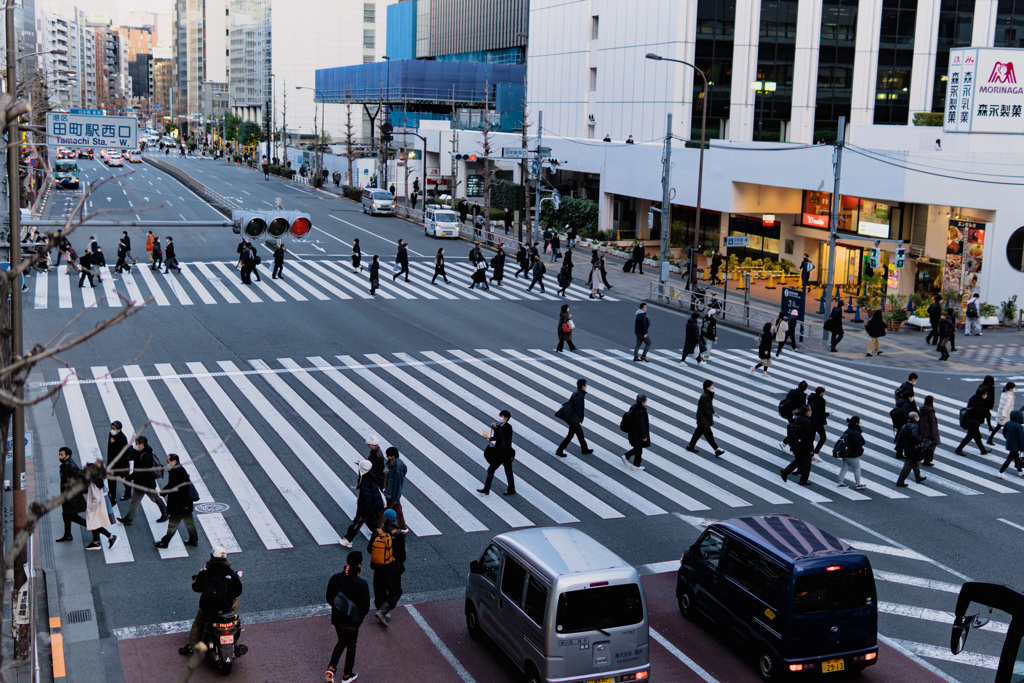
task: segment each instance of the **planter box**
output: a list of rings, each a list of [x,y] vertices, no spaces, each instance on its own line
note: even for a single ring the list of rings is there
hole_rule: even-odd
[[[980,320],[982,327],[993,327],[998,326],[1001,324],[998,316],[991,316],[981,317]]]
[[[921,330],[931,330],[930,319],[916,316],[910,316],[905,324],[911,327],[914,327]]]

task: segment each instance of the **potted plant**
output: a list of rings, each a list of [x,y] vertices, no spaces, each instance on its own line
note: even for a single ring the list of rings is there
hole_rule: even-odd
[[[1002,312],[1003,320],[1003,324],[1008,326],[1012,325],[1017,317],[1017,295],[1014,295],[1007,300],[1003,301],[1000,305]]]
[[[863,291],[861,295],[855,298],[859,305],[867,311],[868,317],[881,305],[883,290],[883,278],[879,276],[864,277]]]
[[[998,326],[1000,323],[997,313],[998,308],[994,305],[986,302],[982,302],[979,307],[980,322],[983,327]]]
[[[908,299],[907,295],[889,295],[885,298],[888,304],[882,318],[886,323],[888,330],[893,332],[898,331],[901,326],[909,317],[909,313],[906,308]]]

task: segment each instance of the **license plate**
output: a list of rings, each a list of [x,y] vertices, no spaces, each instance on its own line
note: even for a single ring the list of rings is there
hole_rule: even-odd
[[[593,680],[587,682],[589,683],[614,683],[614,678],[610,677],[606,678],[597,679]]]
[[[234,642],[234,635],[221,635],[220,638],[220,644],[224,645],[233,644]],[[841,665],[841,660],[840,663]]]
[[[821,666],[822,673],[836,672],[844,670],[844,660],[840,658],[838,659],[826,660],[822,662],[822,668]]]

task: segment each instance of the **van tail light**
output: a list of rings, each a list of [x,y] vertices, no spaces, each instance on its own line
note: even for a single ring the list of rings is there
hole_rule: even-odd
[[[837,565],[832,565],[827,567],[826,566],[826,571],[830,572],[833,571],[837,571],[841,569],[841,566]]]
[[[603,581],[599,582],[595,582],[590,584],[590,587],[597,587],[608,586],[610,582],[606,581]]]
[[[878,653],[876,652],[869,652],[871,653],[866,653],[863,657],[864,662],[865,661],[872,661],[876,659]]]
[[[637,673],[623,675],[620,679],[621,682],[646,680],[649,675],[649,671],[645,671],[635,672]]]
[[[801,664],[790,664],[788,667],[789,671],[794,672],[798,672],[803,670],[805,665]]]

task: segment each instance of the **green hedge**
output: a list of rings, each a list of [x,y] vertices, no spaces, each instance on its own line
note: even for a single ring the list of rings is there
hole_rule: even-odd
[[[567,225],[575,229],[577,235],[581,237],[593,237],[598,227],[598,205],[594,202],[587,200],[575,198],[561,199],[559,210],[555,210],[552,202],[544,202],[540,217],[541,223],[544,227],[550,227],[562,230]]]
[[[271,174],[283,177],[290,180],[296,174],[296,170],[287,167],[275,165],[271,165],[267,168]]]
[[[492,182],[491,187],[491,205],[502,210],[506,208],[510,209],[514,211],[520,207],[521,199],[522,186],[513,182],[502,180],[497,180]]]
[[[362,196],[362,192],[361,188],[348,185],[341,185],[344,197],[356,201],[361,201]]]

